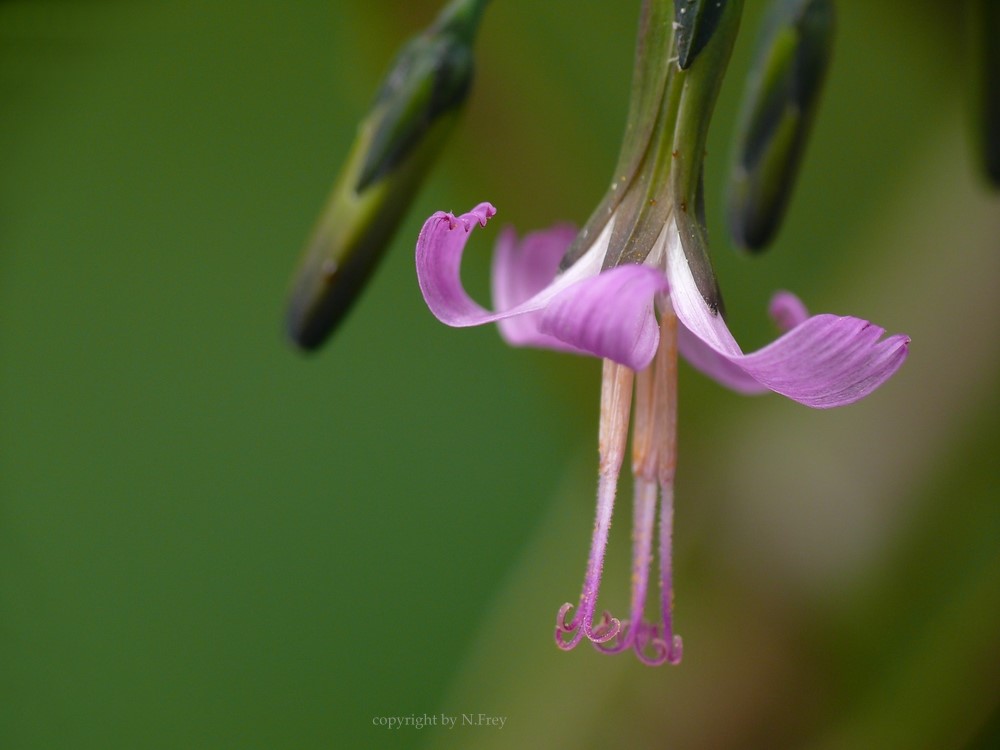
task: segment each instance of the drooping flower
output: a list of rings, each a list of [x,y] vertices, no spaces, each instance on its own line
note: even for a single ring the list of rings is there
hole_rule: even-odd
[[[439,212],[427,219],[416,244],[418,282],[431,312],[441,321],[456,328],[497,322],[507,343],[589,354],[604,359],[600,437],[600,472],[597,515],[586,576],[578,605],[565,604],[557,617],[557,643],[571,649],[585,636],[605,651],[616,652],[632,646],[643,661],[653,664],[680,661],[681,641],[672,631],[671,549],[676,409],[676,358],[678,350],[692,366],[731,389],[748,394],[774,391],[815,409],[851,404],[871,393],[895,373],[907,356],[908,336],[884,336],[885,330],[859,318],[823,314],[809,317],[802,302],[786,291],[775,295],[769,311],[785,334],[760,350],[744,355],[720,314],[707,305],[689,268],[675,220],[668,220],[645,262],[601,270],[614,220],[573,265],[561,273],[558,266],[575,233],[565,225],[517,239],[512,230],[504,230],[496,245],[492,270],[492,292],[497,311],[488,311],[471,299],[462,287],[459,270],[462,253],[475,226],[484,226],[495,213],[493,205],[484,202],[462,216]],[[633,467],[635,498],[632,607],[628,620],[619,620],[607,614],[595,621],[597,597],[617,484],[624,455],[634,383]],[[656,625],[643,620],[658,489],[661,498],[659,543],[662,621]]]
[[[702,208],[702,165],[710,115],[737,28],[742,3],[738,0],[707,2],[649,0],[644,4],[628,129],[610,191],[580,233],[564,225],[518,239],[511,229],[503,231],[496,245],[492,273],[493,311],[485,310],[464,291],[459,274],[461,258],[471,232],[496,214],[492,204],[482,203],[460,217],[440,211],[426,220],[416,244],[416,271],[429,310],[444,323],[458,328],[496,322],[508,343],[593,355],[603,360],[599,439],[599,475],[596,518],[582,591],[577,603],[567,602],[557,614],[556,641],[563,650],[575,647],[585,636],[600,650],[612,653],[632,648],[645,664],[679,663],[683,645],[673,629],[672,547],[678,352],[695,368],[733,390],[748,394],[772,391],[816,409],[845,405],[865,397],[892,376],[906,358],[909,340],[857,318],[828,315],[809,316],[802,302],[786,291],[773,297],[770,313],[784,333],[767,347],[745,355],[724,321],[721,298],[709,257]],[[596,614],[605,551],[632,412],[632,468],[635,497],[631,605],[626,619]],[[651,623],[644,618],[658,498],[659,508],[660,619]]]

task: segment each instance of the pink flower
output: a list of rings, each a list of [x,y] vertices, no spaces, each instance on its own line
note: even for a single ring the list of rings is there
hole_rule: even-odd
[[[774,296],[770,313],[785,333],[759,351],[743,354],[720,314],[700,292],[686,258],[673,214],[669,217],[644,262],[602,268],[615,221],[613,216],[590,246],[562,273],[559,264],[576,233],[566,225],[527,235],[519,243],[512,229],[502,231],[493,260],[492,289],[497,312],[490,312],[468,297],[458,275],[463,250],[475,225],[485,226],[496,208],[485,202],[460,217],[438,211],[425,222],[416,245],[416,265],[419,284],[430,310],[441,321],[456,328],[496,322],[507,343],[588,354],[605,359],[601,406],[601,458],[597,514],[588,566],[579,603],[563,605],[557,617],[556,641],[564,649],[572,648],[585,636],[603,651],[614,652],[632,647],[646,664],[681,661],[681,640],[672,631],[671,549],[676,410],[676,357],[678,350],[692,366],[731,389],[748,394],[773,391],[815,409],[846,405],[867,396],[896,372],[907,356],[909,338],[902,335],[884,336],[885,330],[859,318],[824,314],[810,317],[799,299],[785,291]],[[606,613],[595,623],[596,602],[619,473],[624,456],[634,383],[636,405],[633,442],[635,505],[632,606],[629,618],[621,621]],[[661,501],[659,546],[662,620],[656,625],[643,620],[658,489]]]

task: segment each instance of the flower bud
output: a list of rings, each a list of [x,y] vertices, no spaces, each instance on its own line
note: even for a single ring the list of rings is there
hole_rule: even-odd
[[[471,88],[473,73],[472,41],[487,0],[453,0],[427,30],[404,45],[380,87],[368,116],[361,122],[353,147],[317,224],[292,283],[287,318],[287,333],[298,346],[308,350],[317,348],[342,320],[381,258],[453,126]]]
[[[726,10],[729,0],[674,0],[675,15],[676,47],[679,68],[684,71],[692,64],[696,57],[709,42]]]
[[[776,0],[762,30],[756,57],[748,79],[729,188],[729,227],[736,243],[757,252],[770,243],[779,228],[792,191],[831,56],[834,27],[834,12],[831,0]]]
[[[996,187],[1000,187],[1000,47],[997,42],[1000,37],[1000,4],[994,0],[973,0],[967,4],[971,12],[969,28],[973,37],[971,46],[975,55],[977,86],[976,96],[977,132],[982,161],[986,176]]]

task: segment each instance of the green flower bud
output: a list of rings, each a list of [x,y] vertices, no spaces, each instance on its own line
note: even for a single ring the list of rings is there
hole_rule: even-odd
[[[288,335],[298,346],[308,350],[318,348],[344,317],[376,267],[451,130],[471,88],[473,73],[472,44],[486,0],[453,0],[426,31],[409,41],[400,51],[379,90],[369,114],[360,125],[353,147],[314,231],[292,283],[287,318]]]
[[[728,0],[674,0],[676,38],[678,66],[681,70],[687,69],[709,41],[716,30],[725,12]]]
[[[734,240],[743,247],[755,251],[763,249],[774,237],[785,213],[805,147],[831,57],[834,28],[834,10],[831,0],[776,0],[762,29],[756,58],[748,81],[730,181],[729,206],[729,224]]]
[[[968,4],[971,14],[969,26],[972,36],[972,47],[976,55],[978,85],[976,96],[978,140],[987,177],[995,186],[1000,187],[1000,43],[1000,3],[995,0],[971,0]]]

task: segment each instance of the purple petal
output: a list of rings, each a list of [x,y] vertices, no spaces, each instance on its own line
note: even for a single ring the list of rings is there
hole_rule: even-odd
[[[491,277],[492,296],[495,307],[499,310],[513,309],[545,289],[556,277],[561,259],[577,231],[572,225],[560,224],[549,229],[528,234],[519,243],[513,227],[505,228],[498,239],[494,252]],[[498,327],[504,340],[512,346],[530,346],[579,353],[578,349],[538,330],[540,313],[529,312],[499,320]]]
[[[562,291],[551,300],[541,313],[539,330],[588,353],[617,362],[637,371],[645,368],[653,359],[659,340],[659,328],[653,307],[654,295],[667,292],[667,280],[661,272],[648,266],[629,264],[606,271],[576,283]]]
[[[600,274],[600,264],[614,222],[610,223],[583,257],[564,273],[557,274],[559,261],[573,236],[573,229],[563,225],[527,236],[520,244],[509,230],[500,236],[493,266],[493,294],[499,310],[493,313],[481,307],[465,293],[460,276],[460,262],[469,234],[477,223],[483,226],[496,210],[485,202],[460,218],[440,211],[428,219],[419,235],[416,251],[417,280],[429,308],[438,319],[451,326],[462,327],[502,321],[501,332],[509,344],[535,346],[588,354],[612,360],[636,370],[646,367],[655,353],[659,335],[653,308],[653,295],[666,291],[666,280],[661,271],[632,264]]]
[[[804,320],[771,344],[752,354],[743,355],[721,316],[710,309],[698,291],[676,236],[667,252],[667,273],[671,288],[671,301],[680,323],[704,345],[698,348],[687,334],[680,337],[681,349],[694,365],[723,384],[746,392],[747,380],[738,375],[739,370],[762,386],[813,408],[828,408],[849,404],[870,394],[897,371],[907,356],[909,337],[895,335],[882,340],[885,330],[859,318],[820,315]],[[793,318],[800,313],[788,306]],[[706,348],[717,355],[713,361]]]
[[[685,327],[679,326],[679,348],[682,355],[694,368],[732,390],[747,395],[766,393],[769,389],[740,367],[718,352]],[[781,332],[787,332],[808,318],[808,312],[805,306],[797,296],[787,291],[779,291],[772,297],[768,312]]]
[[[768,313],[780,331],[787,332],[808,319],[809,315],[806,306],[796,295],[787,291],[779,291],[773,295],[768,308]]]
[[[906,359],[910,338],[904,335],[894,335],[882,340],[885,330],[862,319],[825,314],[812,317],[768,346],[742,359],[743,368],[772,390],[815,408],[829,408],[852,403],[870,394],[896,372]]]
[[[456,327],[478,325],[494,319],[490,313],[473,301],[464,290],[460,277],[460,266],[462,254],[471,231],[476,224],[484,226],[497,210],[489,203],[481,203],[470,212],[457,217],[447,212],[436,212],[425,223],[418,237],[416,248],[416,267],[418,282],[428,307],[441,322]]]
[[[552,282],[557,275],[562,257],[576,235],[576,228],[569,224],[559,224],[547,229],[527,234],[519,242],[514,228],[508,227],[501,232],[494,250],[491,281],[493,301],[498,309],[508,309],[518,305],[535,295]]]
[[[684,326],[680,325],[678,329],[678,348],[680,353],[690,365],[703,374],[735,392],[747,395],[755,395],[767,392],[768,388],[764,386],[740,367],[712,348]]]
[[[513,235],[507,233],[501,237],[500,256],[493,269],[500,276],[493,292],[501,304],[518,299],[517,304],[494,312],[484,309],[465,292],[460,276],[461,258],[471,231],[477,224],[484,226],[497,211],[490,203],[481,203],[470,212],[457,217],[449,213],[437,212],[426,221],[417,240],[415,260],[418,282],[429,309],[441,322],[454,327],[475,326],[530,314],[543,308],[564,289],[587,277],[598,273],[603,255],[601,241],[605,246],[610,235],[611,222],[593,247],[567,271],[549,279],[547,285],[537,289],[548,273],[555,246],[565,241],[566,227],[558,227],[554,236],[542,233],[529,244],[541,250],[542,258],[527,258],[523,252],[519,253]],[[577,351],[570,344],[538,331],[539,319],[530,316],[520,324],[504,329],[516,344],[542,346]],[[526,299],[519,299],[527,290],[537,290]]]

